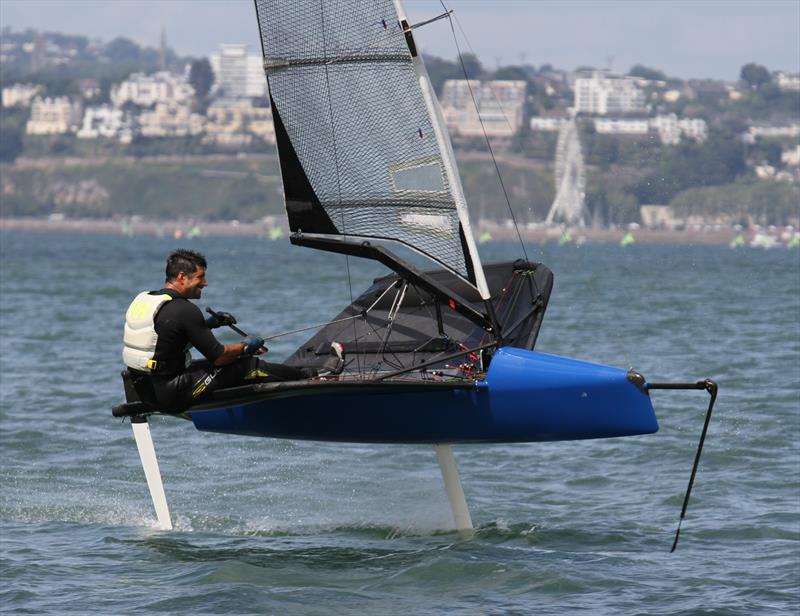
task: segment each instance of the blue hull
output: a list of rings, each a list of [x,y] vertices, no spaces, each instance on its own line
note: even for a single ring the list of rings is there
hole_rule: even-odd
[[[658,426],[649,396],[628,380],[625,370],[514,348],[506,347],[495,352],[486,379],[465,387],[396,385],[388,382],[376,384],[336,384],[330,387],[311,387],[223,408],[190,411],[191,418],[198,430],[255,436],[307,440],[378,443],[475,443],[530,442],[603,438],[655,433]]]

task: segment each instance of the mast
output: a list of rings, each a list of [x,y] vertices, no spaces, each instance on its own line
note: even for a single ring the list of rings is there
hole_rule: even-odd
[[[467,256],[471,263],[476,286],[483,300],[490,299],[490,294],[470,223],[468,207],[464,194],[449,134],[444,121],[440,106],[437,100],[423,61],[417,50],[405,12],[400,0],[394,0],[397,13],[408,43],[414,69],[417,74],[425,103],[432,120],[434,132],[440,149],[444,166],[456,204],[457,213],[461,224]]]

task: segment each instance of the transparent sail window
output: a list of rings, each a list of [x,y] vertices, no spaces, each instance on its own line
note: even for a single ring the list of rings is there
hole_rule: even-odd
[[[392,189],[397,192],[403,192],[407,191],[416,192],[427,192],[440,193],[446,190],[443,177],[443,170],[440,162],[435,161],[411,166],[395,167],[391,169],[391,175]]]
[[[411,212],[401,214],[400,223],[402,226],[414,231],[422,233],[426,233],[449,239],[455,237],[453,222],[450,216],[430,214],[423,214]]]

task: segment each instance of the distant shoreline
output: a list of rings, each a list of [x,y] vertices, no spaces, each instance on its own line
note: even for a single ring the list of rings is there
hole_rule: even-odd
[[[285,237],[289,232],[279,221],[251,222],[223,221],[214,222],[169,220],[89,219],[59,219],[24,217],[11,218],[0,218],[0,231],[7,232],[21,231],[34,232],[101,234],[128,236],[144,235],[173,237],[179,239],[201,236],[232,237]],[[570,229],[571,241],[578,243],[620,243],[630,231],[636,243],[649,244],[673,244],[728,245],[739,233],[730,226],[705,229],[693,230],[645,229],[598,229],[592,228]],[[557,227],[529,228],[521,225],[519,232],[523,240],[542,243],[559,242],[564,235],[564,230]],[[478,237],[488,233],[493,240],[517,240],[517,233],[513,227],[499,223],[483,221],[474,226]],[[749,242],[752,238],[753,232],[742,231],[743,238]]]

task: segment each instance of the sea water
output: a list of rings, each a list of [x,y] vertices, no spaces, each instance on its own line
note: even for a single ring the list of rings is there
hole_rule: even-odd
[[[642,437],[564,443],[455,446],[457,460],[475,526],[474,535],[456,534],[433,447],[336,444],[248,438],[197,432],[188,421],[157,417],[150,422],[176,530],[159,532],[128,421],[111,418],[110,407],[122,400],[120,351],[124,310],[137,291],[161,286],[165,255],[179,244],[202,251],[209,258],[208,285],[199,304],[235,313],[245,331],[267,335],[330,319],[384,269],[355,259],[342,257],[253,238],[201,238],[180,242],[165,238],[40,234],[0,235],[0,488],[0,612],[45,614],[533,614],[797,614],[800,577],[800,251],[632,245],[525,246],[529,258],[549,265],[556,281],[536,349],[640,371],[653,381],[718,380],[720,392],[677,552],[669,554],[708,400],[705,392],[653,392],[661,430]],[[494,242],[481,248],[485,262],[522,256],[519,244]],[[270,343],[270,358],[279,361],[305,340],[303,333]]]

